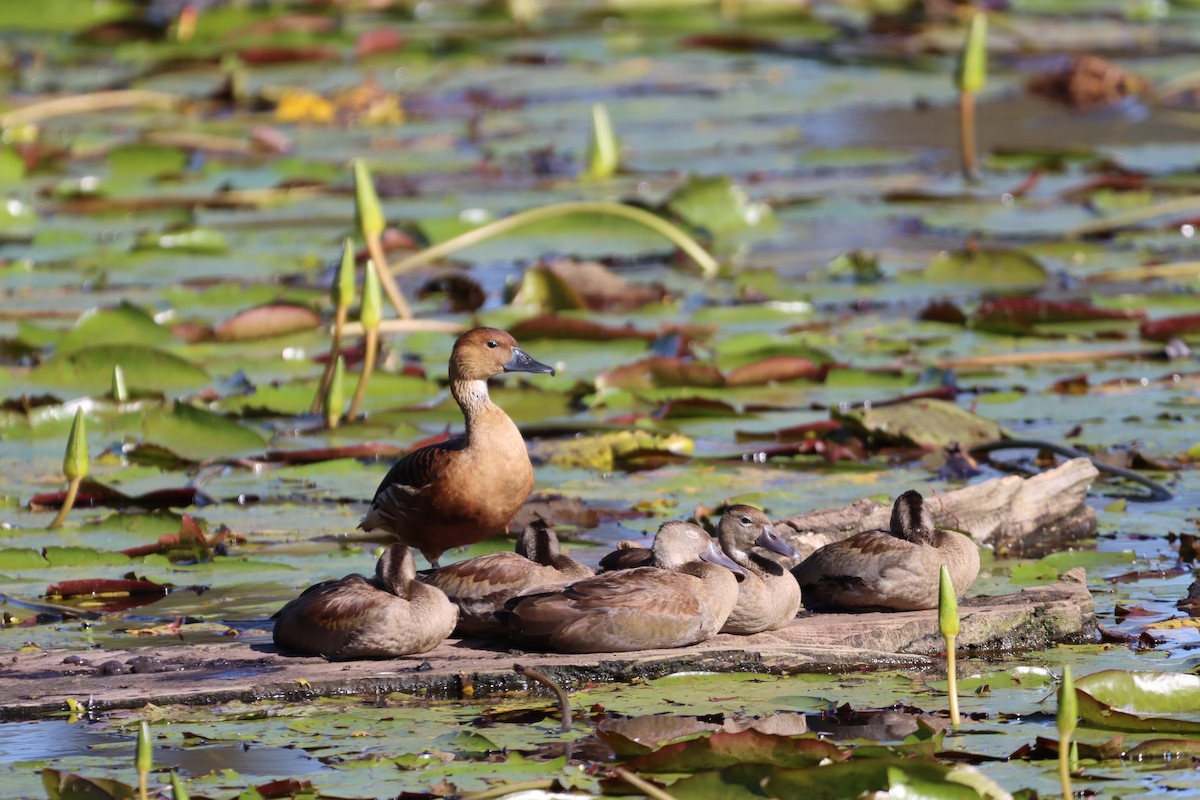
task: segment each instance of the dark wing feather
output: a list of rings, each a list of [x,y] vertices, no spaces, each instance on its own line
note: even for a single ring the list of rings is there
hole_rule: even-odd
[[[438,463],[443,453],[463,450],[467,444],[464,436],[450,440],[425,446],[406,455],[392,466],[378,487],[372,502],[376,502],[381,494],[395,485],[419,488],[429,484],[437,475]]]

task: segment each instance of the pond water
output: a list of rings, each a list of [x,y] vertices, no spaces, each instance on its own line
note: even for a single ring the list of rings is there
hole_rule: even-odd
[[[1200,508],[1200,370],[1191,354],[1171,361],[1110,354],[1160,348],[1141,324],[1199,312],[1193,195],[1200,183],[1196,115],[1183,85],[1199,66],[1200,12],[1189,4],[1012,0],[991,22],[992,67],[977,110],[982,167],[973,182],[959,175],[953,59],[964,32],[959,18],[872,25],[864,3],[813,2],[809,11],[750,2],[740,21],[723,20],[714,3],[544,3],[544,16],[519,27],[494,3],[204,5],[190,34],[125,0],[47,0],[0,7],[0,49],[10,109],[60,95],[127,89],[166,92],[117,109],[0,118],[0,611],[0,655],[34,647],[84,651],[269,637],[269,615],[310,582],[372,568],[374,551],[351,534],[390,457],[304,460],[298,452],[382,442],[405,448],[462,421],[442,384],[450,335],[430,332],[389,334],[360,419],[329,431],[308,411],[331,339],[309,325],[281,336],[227,340],[202,335],[254,305],[298,302],[333,318],[328,293],[344,236],[356,236],[350,160],[368,161],[390,226],[434,244],[486,220],[552,202],[581,199],[634,201],[688,222],[723,265],[708,278],[656,233],[618,219],[575,215],[474,245],[398,278],[419,318],[509,327],[543,313],[662,334],[656,341],[616,337],[580,342],[559,322],[521,344],[560,374],[506,382],[492,394],[525,431],[538,464],[536,496],[578,498],[599,514],[586,524],[559,523],[572,554],[593,563],[619,539],[642,539],[662,521],[733,499],[763,505],[775,518],[916,488],[927,494],[955,488],[917,448],[875,443],[836,463],[817,453],[768,451],[789,427],[826,420],[840,407],[953,385],[955,403],[1017,435],[1087,448],[1163,482],[1176,496],[1163,504],[1119,500],[1142,490],[1103,478],[1088,498],[1100,517],[1096,540],[1044,560],[988,559],[972,593],[1003,593],[1084,564],[1103,627],[1134,636],[1175,617],[1142,650],[1119,644],[1074,646],[964,665],[981,676],[962,708],[980,717],[946,739],[945,748],[999,758],[1054,732],[1052,684],[1023,678],[1025,668],[1194,670],[1198,630],[1176,607],[1193,575],[1107,581],[1107,577],[1173,567]],[[522,697],[451,702],[399,697],[155,710],[156,766],[178,766],[196,796],[231,797],[267,780],[300,776],[332,797],[471,790],[545,776],[594,792],[597,778],[566,758],[543,701]],[[936,675],[884,672],[865,676],[703,676],[588,689],[572,702],[612,714],[825,711],[831,706],[945,708]],[[6,794],[40,797],[43,766],[133,782],[131,738],[140,710],[86,720],[0,723],[0,760],[11,768]],[[197,502],[157,510],[77,508],[59,530],[32,497],[63,490],[62,451],[76,410],[84,409],[92,478],[125,494],[198,489]],[[1026,92],[1028,80],[1085,51],[1098,52],[1159,88],[1097,109],[1072,109]],[[819,378],[712,387],[670,377],[630,380],[616,368],[683,348],[722,373],[781,354],[833,364]],[[157,601],[83,621],[36,608],[52,583],[130,575],[177,587]],[[585,307],[539,287],[539,258],[600,259],[620,280],[661,286],[651,301]],[[1078,786],[1111,793],[1196,791],[1189,758],[1166,763],[1088,762]],[[621,143],[622,171],[608,179],[583,181],[593,103],[605,104]],[[1074,303],[1077,317],[990,324],[978,312],[987,301],[1015,296]],[[1058,791],[1053,761],[1007,760],[977,766],[1008,790]],[[179,531],[184,510],[223,541],[210,560],[169,551],[127,556]],[[975,249],[1028,255],[990,272],[967,260],[951,275],[931,269],[941,253]],[[583,460],[570,447],[617,431],[647,436],[638,462],[607,445]],[[440,289],[452,278],[483,293],[475,313]],[[118,402],[108,393],[113,363],[123,367],[134,396]],[[714,194],[684,194],[688,176],[729,178]],[[969,322],[923,313],[934,303],[952,303]],[[590,724],[576,726],[580,753],[595,754]],[[1196,346],[1200,329],[1181,324],[1177,335]],[[1082,740],[1100,744],[1111,732],[1085,729]],[[1106,353],[1049,361],[1047,353]],[[1018,352],[1027,364],[988,362]]]

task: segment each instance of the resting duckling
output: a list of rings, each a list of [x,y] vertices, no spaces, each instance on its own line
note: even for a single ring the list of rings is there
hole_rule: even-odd
[[[311,586],[276,613],[273,640],[278,647],[303,655],[319,655],[331,660],[393,657],[425,652],[439,645],[454,629],[458,611],[441,590],[417,581],[413,555],[405,545],[393,544],[387,548],[377,562],[375,575],[369,579],[357,573]]]
[[[858,533],[846,539],[823,546],[792,571],[801,588],[804,607],[816,611],[922,610],[938,607],[940,565],[946,564],[957,596],[962,596],[979,572],[979,549],[969,537],[954,531],[937,530],[919,492],[909,490],[895,500],[889,531],[871,530]]]
[[[457,337],[449,361],[450,392],[464,414],[465,435],[415,450],[393,465],[381,483],[359,527],[367,532],[379,529],[395,536],[401,543],[418,549],[435,568],[442,553],[453,547],[471,544],[501,533],[532,492],[535,476],[521,432],[504,411],[490,399],[487,380],[503,372],[555,373],[553,368],[537,361],[518,348],[513,336],[494,328],[475,328]]]
[[[740,584],[737,604],[722,628],[721,633],[749,634],[778,629],[790,624],[800,609],[801,599],[800,587],[792,574],[777,562],[750,549],[754,545],[787,557],[796,557],[796,551],[776,531],[766,513],[752,506],[739,504],[729,507],[722,516],[718,528],[718,537],[722,550],[735,562],[746,570],[747,576]]]
[[[553,529],[539,518],[528,525],[517,542],[516,551],[490,554],[454,563],[429,572],[422,580],[442,590],[459,609],[456,631],[460,636],[503,636],[506,630],[494,616],[509,599],[524,590],[549,588],[593,576],[591,569],[561,553],[558,539]]]
[[[578,581],[556,591],[517,595],[497,615],[517,642],[535,649],[575,653],[614,652],[679,647],[701,642],[717,634],[737,602],[738,586],[734,573],[744,574],[744,570],[722,553],[703,528],[681,521],[668,521],[659,528],[652,549],[656,567],[644,567],[608,573]]]

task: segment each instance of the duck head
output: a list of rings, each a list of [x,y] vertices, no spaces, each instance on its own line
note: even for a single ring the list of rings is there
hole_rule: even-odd
[[[450,377],[452,381],[483,381],[502,372],[522,372],[555,374],[555,370],[550,366],[537,361],[519,348],[515,339],[509,333],[493,328],[475,328],[460,335],[454,345],[450,359]]]
[[[895,502],[890,520],[890,532],[895,536],[916,543],[929,543],[934,536],[935,526],[930,513],[924,503],[922,495],[914,490],[909,490],[900,495]]]

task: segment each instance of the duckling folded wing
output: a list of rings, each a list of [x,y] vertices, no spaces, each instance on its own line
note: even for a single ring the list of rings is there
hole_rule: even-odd
[[[502,615],[507,626],[519,641],[535,647],[570,652],[618,652],[645,649],[678,647],[701,641],[716,632],[698,596],[704,590],[698,578],[653,568],[638,568],[579,581],[556,592],[521,595],[511,599]]]

